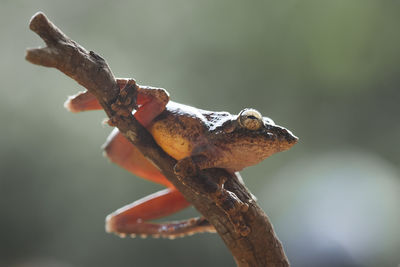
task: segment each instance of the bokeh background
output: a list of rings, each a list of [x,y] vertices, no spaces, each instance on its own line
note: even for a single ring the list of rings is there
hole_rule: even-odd
[[[218,235],[204,234],[171,241],[156,239],[122,239],[104,232],[104,219],[107,214],[124,205],[160,189],[157,185],[144,181],[109,163],[102,155],[101,146],[111,129],[100,124],[106,114],[100,111],[76,115],[68,112],[62,107],[66,97],[82,89],[72,80],[56,70],[30,65],[24,58],[26,48],[42,45],[42,41],[28,29],[29,18],[40,9],[70,37],[106,58],[117,77],[135,77],[140,83],[167,88],[174,100],[206,109],[238,112],[245,107],[253,107],[279,124],[289,128],[300,137],[300,142],[289,151],[273,156],[262,163],[242,172],[245,181],[271,219],[293,266],[397,266],[400,262],[400,179],[399,174],[400,152],[400,30],[400,2],[374,0],[334,1],[308,0],[268,1],[122,0],[108,1],[0,0],[0,81],[0,266],[234,266],[234,261]],[[196,210],[188,209],[172,218],[183,218],[196,215]]]

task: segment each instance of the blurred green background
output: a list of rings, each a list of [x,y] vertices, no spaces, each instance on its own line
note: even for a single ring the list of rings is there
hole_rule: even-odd
[[[224,110],[236,113],[245,107],[253,107],[279,124],[287,127],[300,137],[300,142],[288,152],[275,155],[258,165],[242,172],[245,181],[271,219],[293,266],[397,266],[400,262],[400,150],[400,89],[400,2],[372,0],[338,1],[227,1],[162,0],[108,1],[0,0],[1,59],[0,64],[1,87],[0,92],[0,266],[234,266],[234,261],[218,235],[204,234],[171,241],[159,239],[122,239],[104,232],[104,219],[107,214],[124,205],[160,189],[157,185],[144,181],[109,163],[102,155],[101,146],[111,129],[101,125],[105,112],[92,112],[76,115],[65,111],[63,104],[67,97],[82,89],[74,81],[55,70],[32,65],[24,60],[25,48],[42,45],[42,40],[28,29],[28,21],[35,12],[41,10],[69,36],[88,49],[95,51],[106,59],[117,77],[134,77],[142,84],[165,87],[175,101],[211,110]],[[196,211],[190,209],[173,217],[182,218],[196,215]]]

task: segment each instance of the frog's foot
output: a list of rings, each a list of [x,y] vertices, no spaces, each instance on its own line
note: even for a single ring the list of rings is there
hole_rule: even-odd
[[[111,106],[111,109],[115,112],[117,116],[120,116],[127,117],[132,114],[133,109],[137,109],[136,101],[138,90],[138,85],[137,85],[135,80],[133,79],[119,79],[118,78],[117,83],[120,88],[120,92],[117,98]],[[112,122],[112,117],[111,120]]]
[[[222,178],[217,191],[211,195],[217,206],[221,207],[226,213],[234,226],[236,232],[243,236],[247,236],[250,232],[250,228],[246,224],[243,218],[243,214],[247,212],[249,207],[247,203],[242,202],[234,193],[224,188],[224,184],[226,180],[225,178]]]
[[[243,214],[247,212],[249,205],[240,200],[234,193],[224,188],[224,185],[226,181],[225,177],[220,178],[217,183],[205,175],[198,171],[204,169],[209,162],[205,161],[203,156],[191,156],[178,161],[174,168],[174,172],[182,183],[186,185],[190,184],[194,182],[201,188],[202,192],[199,192],[198,189],[191,188],[195,194],[202,194],[210,198],[221,208],[225,211],[235,228],[236,232],[243,236],[247,236],[250,232],[250,228],[244,223]],[[195,177],[200,175],[200,179],[196,181]],[[190,179],[191,183],[186,183]]]
[[[138,236],[144,238],[148,237],[157,238],[163,238],[174,239],[182,237],[189,236],[199,233],[215,233],[216,231],[214,227],[203,217],[197,217],[189,219],[178,221],[174,221],[162,223],[155,223],[143,222],[139,221],[135,224],[131,225],[129,229],[122,232],[115,232],[110,229],[105,229],[109,232],[113,232],[117,235],[123,238],[127,236],[134,238]]]
[[[134,237],[138,235],[142,237],[152,236],[156,238],[161,237],[173,239],[177,237],[182,237],[186,235],[190,235],[203,232],[215,232],[215,228],[204,218],[194,218],[187,220],[162,223],[151,223],[147,221],[169,215],[182,209],[190,205],[184,198],[180,192],[174,189],[165,189],[127,205],[107,216],[106,221],[106,231],[111,232],[123,237],[128,235]]]
[[[116,118],[120,116],[126,117],[132,114],[133,109],[137,109],[133,116],[146,128],[153,120],[157,116],[164,110],[166,105],[169,101],[169,97],[168,92],[164,89],[138,85],[134,79],[119,78],[115,80],[120,90],[120,93],[114,102],[111,107],[115,112],[114,116],[110,118],[107,122],[110,126],[115,126]],[[77,112],[102,109],[102,107],[95,96],[86,90],[68,98],[64,105],[69,110],[72,112]]]
[[[187,157],[181,160],[180,160],[176,163],[174,167],[174,171],[177,176],[183,184],[186,184],[185,180],[189,178],[197,175],[199,170],[194,158],[195,157]]]
[[[117,84],[120,89],[120,93],[118,97],[114,103],[112,108],[120,113],[119,115],[129,115],[127,111],[128,110],[132,111],[133,108],[136,108],[136,95],[138,86],[134,79],[117,79]],[[87,90],[77,93],[76,95],[70,96],[64,104],[65,108],[74,113],[78,112],[94,110],[102,110],[102,107],[95,96]]]
[[[116,116],[130,116],[133,109],[137,109],[133,116],[146,128],[153,120],[157,116],[162,112],[169,101],[169,94],[165,89],[146,86],[137,85],[133,79],[128,79],[118,78],[117,83],[121,90],[120,95],[113,105],[112,108],[117,112]]]

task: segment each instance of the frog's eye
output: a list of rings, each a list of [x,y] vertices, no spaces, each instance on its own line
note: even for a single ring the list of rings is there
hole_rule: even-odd
[[[243,127],[250,130],[256,130],[260,129],[263,124],[263,119],[261,115],[257,110],[253,109],[244,109],[239,113],[238,120],[239,124]]]

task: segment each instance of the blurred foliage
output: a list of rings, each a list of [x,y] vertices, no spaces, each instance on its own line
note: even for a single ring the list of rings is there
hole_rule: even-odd
[[[155,239],[121,239],[104,232],[104,219],[107,214],[123,205],[161,188],[137,178],[109,163],[102,157],[100,147],[110,130],[99,123],[105,116],[102,111],[75,115],[65,111],[62,104],[66,97],[81,89],[75,82],[57,71],[31,65],[24,60],[24,48],[43,44],[28,28],[28,19],[40,9],[70,37],[106,58],[117,77],[136,77],[140,83],[167,88],[174,100],[210,110],[225,110],[236,113],[249,105],[292,130],[301,140],[292,150],[274,156],[257,166],[247,169],[242,173],[246,183],[269,215],[294,266],[394,266],[400,262],[400,210],[399,146],[400,56],[400,2],[371,0],[340,1],[210,1],[178,0],[98,1],[0,0],[1,67],[0,116],[2,133],[0,137],[0,266],[234,266],[231,255],[217,235],[204,234],[172,241]],[[173,218],[182,218],[195,215],[195,211],[189,209]]]

